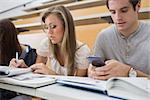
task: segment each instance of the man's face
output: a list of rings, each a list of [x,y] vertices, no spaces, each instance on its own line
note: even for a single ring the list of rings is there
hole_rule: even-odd
[[[109,0],[108,6],[109,4],[109,10],[111,14],[112,20],[113,18],[114,24],[118,27],[116,28],[120,31],[132,30],[132,29],[135,25],[136,23],[137,25],[138,16],[138,12],[137,14],[138,10],[138,7],[136,7],[136,10],[134,10],[132,4],[128,1],[130,0]]]

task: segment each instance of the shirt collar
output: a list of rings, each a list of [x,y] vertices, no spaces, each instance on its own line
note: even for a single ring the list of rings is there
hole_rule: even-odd
[[[140,30],[142,25],[140,21],[139,24],[139,25],[136,31],[135,31],[128,37],[127,38],[117,30],[116,25],[115,27],[117,31],[117,32],[122,39],[128,39],[133,37],[138,34]]]

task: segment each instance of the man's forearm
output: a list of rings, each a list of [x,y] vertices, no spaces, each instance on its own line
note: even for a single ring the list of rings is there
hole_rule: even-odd
[[[150,78],[150,75],[148,74],[146,74],[138,70],[137,71],[137,76],[140,77],[145,77]]]

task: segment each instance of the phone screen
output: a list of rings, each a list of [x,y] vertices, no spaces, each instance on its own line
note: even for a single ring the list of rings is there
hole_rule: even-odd
[[[87,57],[87,58],[90,64],[91,63],[93,66],[100,67],[105,65],[105,62],[100,58],[102,57],[97,57],[93,56],[91,57]]]

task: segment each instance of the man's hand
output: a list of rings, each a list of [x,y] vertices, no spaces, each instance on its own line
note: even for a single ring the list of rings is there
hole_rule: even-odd
[[[119,62],[115,60],[109,60],[104,63],[107,65],[100,67],[95,67],[91,65],[90,65],[88,73],[89,75],[89,77],[91,77],[95,79],[104,80],[106,80],[112,77],[127,77],[128,75],[128,73],[131,67],[130,66]]]

